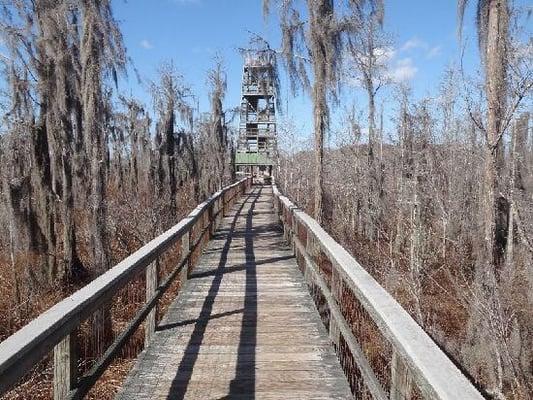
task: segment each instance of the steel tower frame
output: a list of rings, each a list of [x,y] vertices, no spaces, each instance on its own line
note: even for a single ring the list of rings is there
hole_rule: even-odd
[[[242,77],[239,132],[235,160],[236,172],[257,174],[261,173],[271,176],[273,168],[276,163],[277,144],[276,121],[275,64],[274,54],[269,50],[245,50],[244,55],[244,61]]]

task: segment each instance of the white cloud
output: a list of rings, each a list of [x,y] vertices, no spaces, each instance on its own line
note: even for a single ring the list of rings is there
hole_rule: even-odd
[[[399,51],[391,47],[384,47],[375,50],[376,60],[376,66],[384,75],[387,80],[396,83],[400,83],[405,82],[413,78],[418,73],[418,67],[416,67],[411,57],[398,58]],[[343,76],[344,83],[352,87],[357,88],[362,87],[362,77],[353,60],[351,60],[348,68]]]
[[[426,41],[422,40],[417,37],[413,37],[405,42],[400,48],[400,52],[409,52],[417,49],[425,51],[426,57],[427,59],[431,59],[440,56],[442,53],[442,48],[439,44],[431,47]]]
[[[397,83],[408,81],[414,77],[418,71],[418,68],[414,64],[411,58],[407,57],[409,58],[405,58],[397,60],[394,66],[392,66],[389,72],[389,78],[393,81]]]
[[[145,39],[144,39],[139,43],[141,47],[148,50],[153,49],[154,46],[153,45],[149,40]]]
[[[429,50],[426,55],[426,58],[431,59],[439,56],[442,54],[442,50],[441,46],[437,46],[439,45],[435,46],[430,49]]]
[[[354,57],[350,52],[346,51],[345,56],[347,68],[343,74],[343,82],[349,86],[356,88],[362,87],[362,78],[361,73],[358,69],[357,62]],[[376,73],[382,73],[392,61],[398,52],[392,47],[382,47],[374,49],[375,62],[375,66],[379,72]],[[360,59],[359,62],[366,64],[368,63],[368,57],[360,55]]]
[[[407,57],[399,58],[402,49],[398,50],[393,47],[382,47],[375,50],[377,74],[382,74],[386,79],[392,83],[402,83],[410,80],[415,77],[419,70],[415,63],[411,57]],[[353,58],[348,53],[347,57],[348,63],[348,67],[343,75],[343,80],[345,84],[355,88],[362,88],[362,77]],[[440,53],[440,47],[431,49],[430,52],[433,51],[433,57]],[[413,43],[408,46],[413,46]]]
[[[419,48],[426,49],[428,48],[428,44],[415,36],[404,43],[400,49],[400,51],[406,51]]]

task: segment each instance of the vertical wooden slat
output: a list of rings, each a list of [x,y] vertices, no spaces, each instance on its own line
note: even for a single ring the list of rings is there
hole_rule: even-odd
[[[158,286],[158,281],[159,259],[157,259],[149,265],[146,270],[146,302],[150,301],[155,294],[156,290]],[[145,321],[145,348],[149,344],[155,332],[156,327],[157,309],[157,304],[150,312],[147,317]]]
[[[217,227],[221,224],[223,216],[222,214],[222,210],[223,204],[222,197],[219,197],[217,201]]]
[[[190,251],[190,247],[191,243],[190,244],[191,231],[189,231],[183,235],[181,241],[181,261],[186,257],[187,257]],[[190,257],[188,261],[184,266],[180,274],[181,290],[185,284],[187,280],[190,267],[191,263]]]
[[[216,229],[216,224],[214,220],[216,213],[215,205],[216,203],[215,201],[208,209],[207,219],[207,223],[209,226],[209,240],[213,236]]]
[[[306,246],[304,249],[306,253],[306,260],[305,258],[306,267],[304,271],[304,275],[305,279],[308,284],[311,284],[312,280],[313,280],[312,267],[308,262],[307,259],[308,259],[310,254],[312,254],[311,246],[313,245],[313,241],[307,241]],[[295,245],[295,249],[298,249],[298,246]]]
[[[313,283],[314,276],[313,271],[313,266],[309,263],[309,258],[306,253],[304,276],[305,280],[310,287]],[[298,249],[298,245],[296,245],[295,248]]]
[[[213,213],[214,211],[214,219],[212,223],[213,227],[213,233],[215,232],[219,225],[220,221],[220,214],[219,212],[221,208],[220,207],[221,202],[220,197],[218,198],[217,198],[214,204]]]
[[[289,242],[289,232],[287,222],[287,212],[285,208],[282,210],[282,214],[283,232],[283,238],[285,242]]]
[[[227,191],[223,193],[221,197],[222,199],[222,213],[223,217],[227,216],[226,200],[227,196],[227,195],[229,191]]]
[[[75,386],[77,382],[77,366],[76,343],[76,336],[73,331],[54,347],[54,377],[53,382],[54,400],[61,400],[66,399],[69,393]]]
[[[396,351],[393,351],[391,367],[391,377],[390,400],[409,400],[411,397],[411,390],[412,380],[411,375],[406,365]]]
[[[306,236],[306,240],[304,244],[306,252],[312,260],[316,252],[315,248],[317,245],[312,235],[308,230],[306,226],[302,224],[302,227],[305,231]]]
[[[340,344],[340,328],[337,321],[334,313],[331,313],[329,321],[329,336],[333,343],[336,350],[338,351]],[[333,302],[338,302],[338,295],[340,282],[339,281],[340,278],[338,274],[332,271],[330,287],[330,291]]]
[[[289,241],[292,247],[293,254],[295,254],[295,244],[294,237],[297,233],[297,231],[296,218],[293,212],[291,210],[289,218],[291,218],[292,223],[291,224],[291,228],[289,234]]]

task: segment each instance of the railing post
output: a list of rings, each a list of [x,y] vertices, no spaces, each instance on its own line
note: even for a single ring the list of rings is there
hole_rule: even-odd
[[[54,400],[63,400],[67,398],[71,390],[75,388],[77,381],[77,366],[76,343],[76,336],[75,331],[68,335],[54,347],[54,375],[53,384]]]
[[[411,390],[412,380],[411,375],[406,365],[394,349],[393,353],[391,365],[391,377],[390,400],[409,400],[411,397]]]
[[[146,270],[146,302],[149,302],[155,294],[159,283],[158,280],[159,260],[158,258],[148,266]],[[147,347],[151,340],[155,332],[156,328],[157,308],[156,304],[149,313],[146,318],[145,323],[145,339],[144,346]]]
[[[315,253],[313,247],[314,243],[306,227],[306,242],[303,248],[306,254],[310,260],[314,260],[313,259]],[[308,264],[306,260],[306,267],[304,271],[304,277],[308,285],[313,281],[314,275],[312,272],[313,266]],[[295,249],[297,249],[297,246],[294,246]]]
[[[221,206],[220,208],[221,200],[221,196],[219,196],[214,203],[213,210],[214,215],[212,225],[213,223],[213,231],[212,229],[213,235],[219,225],[220,219],[220,214]]]
[[[283,232],[283,237],[285,242],[289,243],[289,235],[288,218],[286,214],[289,212],[287,211],[286,213],[286,208],[284,208],[282,212],[282,216]]]
[[[295,214],[292,210],[290,214],[291,222],[291,227],[289,231],[289,241],[291,245],[292,249],[294,255],[295,253],[295,244],[294,237],[297,233],[296,228],[297,230],[296,223],[296,218]]]
[[[215,200],[209,207],[207,211],[208,220],[207,222],[209,226],[209,239],[211,239],[216,229],[216,225],[215,218],[214,216],[216,212],[215,208],[217,200]]]
[[[280,210],[279,199],[274,193],[273,198],[273,209],[278,222],[280,222]]]
[[[212,204],[210,204],[207,209],[202,215],[202,228],[201,232],[204,232],[204,229],[207,229],[208,233],[208,239],[212,238],[211,237],[211,229],[210,224],[212,213]],[[203,241],[203,237],[202,235],[202,239]]]
[[[335,271],[335,266],[332,262],[332,270],[330,284],[330,293],[334,304],[338,303],[340,296],[342,282],[341,281],[342,277]],[[340,328],[337,320],[334,313],[330,313],[329,324],[329,335],[330,339],[334,345],[335,350],[338,351],[340,344]],[[309,242],[309,235],[308,240]]]
[[[187,231],[182,237],[181,242],[181,262],[189,255],[191,246],[190,239],[191,234],[191,230]],[[180,280],[181,284],[180,291],[184,286],[188,278],[189,269],[191,264],[191,259],[189,256],[189,260],[185,264],[180,274]]]
[[[222,216],[225,217],[227,216],[226,203],[226,196],[229,191],[229,189],[222,194]]]

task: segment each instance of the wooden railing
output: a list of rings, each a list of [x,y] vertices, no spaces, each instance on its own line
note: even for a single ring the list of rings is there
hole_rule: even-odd
[[[14,386],[35,365],[53,350],[54,370],[54,399],[81,399],[88,392],[143,321],[145,321],[145,347],[156,330],[156,309],[159,300],[177,277],[186,280],[193,253],[198,253],[206,235],[212,234],[226,212],[236,200],[251,184],[251,178],[247,177],[215,193],[176,225],[151,241],[89,284],[57,304],[15,333],[0,344],[0,396]],[[78,362],[75,352],[75,331],[81,323],[110,301],[114,294],[142,272],[146,273],[146,302],[137,312],[126,328],[118,335],[102,356],[83,377],[77,377]],[[158,282],[157,260],[175,244],[181,245],[180,261],[162,282]]]
[[[292,244],[298,265],[304,276],[323,322],[328,331],[353,392],[359,399],[440,399],[455,400],[484,399],[478,391],[419,325],[413,319],[369,273],[311,217],[299,209],[274,186],[274,207],[279,215],[283,227],[285,239]]]

